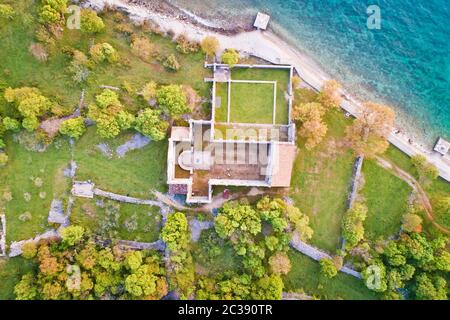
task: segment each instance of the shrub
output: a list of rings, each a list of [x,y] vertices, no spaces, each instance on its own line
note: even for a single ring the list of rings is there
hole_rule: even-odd
[[[48,54],[45,48],[42,44],[38,43],[34,43],[29,46],[29,51],[33,56],[34,58],[40,62],[44,62],[47,61],[48,57]]]
[[[277,274],[283,274],[285,275],[289,273],[291,269],[291,263],[289,258],[286,253],[282,252],[279,252],[269,258],[269,264],[271,272]]]
[[[12,6],[5,4],[0,4],[0,19],[8,19],[10,20],[14,18],[15,12]]]
[[[98,16],[96,12],[90,9],[83,9],[81,12],[81,31],[86,33],[90,33],[90,34],[102,32],[104,30],[105,26],[102,19]]]
[[[6,165],[8,161],[8,157],[6,153],[2,152],[0,152],[0,167],[2,167]]]
[[[155,52],[155,48],[154,46],[147,38],[143,37],[133,37],[131,45],[132,51],[132,52],[143,60],[145,61],[149,61],[152,56]]]
[[[99,63],[106,61],[110,63],[114,63],[118,61],[119,60],[119,56],[115,49],[108,43],[100,43],[92,46],[89,51],[91,56],[94,61],[94,62]]]
[[[46,24],[56,23],[60,21],[62,16],[60,12],[48,5],[45,5],[41,7],[39,14],[41,21]]]
[[[204,53],[209,56],[212,56],[216,55],[217,51],[219,50],[220,44],[217,38],[212,36],[208,36],[204,38],[201,43],[201,47]]]
[[[145,100],[148,101],[155,98],[156,96],[157,89],[157,85],[156,82],[152,81],[152,82],[147,83],[142,90],[142,92],[141,93]]]
[[[104,109],[110,106],[120,106],[121,104],[119,100],[119,96],[117,92],[114,91],[109,89],[106,89],[102,91],[102,93],[96,96],[96,101],[98,106],[102,109]]]
[[[63,243],[69,246],[73,246],[78,243],[82,240],[85,233],[85,229],[83,227],[74,225],[75,226],[70,226],[63,229],[62,229],[61,233],[61,237],[63,241]]]
[[[60,127],[59,129],[60,133],[76,139],[80,138],[83,135],[86,130],[84,122],[84,119],[81,117],[76,117],[78,118],[69,119],[63,122]]]
[[[222,62],[229,65],[231,67],[232,67],[239,62],[240,56],[238,52],[234,49],[226,49],[222,56]]]
[[[422,219],[421,217],[417,215],[412,213],[408,213],[403,216],[402,221],[402,229],[406,231],[407,232],[421,232],[422,228]]]
[[[333,278],[337,275],[338,271],[332,259],[326,258],[320,260],[321,274],[328,278]]]
[[[174,54],[172,54],[167,57],[166,58],[163,63],[163,66],[170,70],[177,71],[179,70],[181,66],[180,65]]]
[[[27,259],[31,259],[35,257],[37,253],[37,244],[34,242],[26,242],[22,247],[22,256]]]
[[[22,126],[28,131],[31,132],[35,130],[39,127],[39,120],[35,117],[26,117],[28,118],[24,118],[22,122]]]
[[[177,43],[176,49],[180,52],[184,54],[193,53],[198,52],[199,48],[199,44],[198,43],[193,41],[189,41],[186,35],[183,34],[178,37],[176,41]]]
[[[3,124],[6,130],[9,130],[14,132],[18,132],[20,129],[20,122],[16,119],[8,117],[5,117],[3,120]]]

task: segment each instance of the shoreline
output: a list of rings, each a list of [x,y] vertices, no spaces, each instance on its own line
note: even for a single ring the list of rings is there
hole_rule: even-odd
[[[323,82],[331,78],[312,59],[300,52],[271,31],[260,31],[241,26],[229,29],[211,24],[205,25],[200,22],[204,19],[196,19],[196,15],[173,5],[165,1],[145,2],[138,0],[88,0],[83,2],[85,6],[89,6],[100,11],[106,3],[120,10],[127,12],[130,18],[137,21],[152,20],[165,32],[171,32],[176,35],[187,34],[190,39],[200,41],[207,35],[213,35],[219,40],[221,52],[227,48],[234,48],[248,55],[254,56],[275,64],[288,64],[293,65],[302,80],[314,89],[319,91]],[[409,156],[422,154],[439,169],[441,177],[450,182],[450,155],[442,156],[419,143],[413,142],[409,134],[402,129],[400,134],[396,128],[389,138],[389,142]],[[340,91],[344,97],[341,107],[353,116],[358,117],[363,107],[361,102],[344,89]]]

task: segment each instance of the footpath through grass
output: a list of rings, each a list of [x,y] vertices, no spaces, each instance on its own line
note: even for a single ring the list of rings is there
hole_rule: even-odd
[[[434,181],[430,184],[424,187],[429,197],[434,210],[435,211],[434,215],[435,221],[445,227],[450,229],[450,216],[436,211],[439,199],[446,197],[450,197],[450,183],[440,177]],[[395,147],[391,145],[388,150],[383,156],[403,170],[407,172],[413,176],[418,180],[418,174],[416,170],[411,162],[411,158],[405,154]],[[428,225],[432,229],[435,233],[438,229],[432,226],[432,224],[428,224]]]

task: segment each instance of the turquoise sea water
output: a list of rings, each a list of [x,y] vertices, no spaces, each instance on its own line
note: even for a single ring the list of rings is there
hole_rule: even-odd
[[[170,0],[174,3],[202,17],[229,20],[245,17],[250,20],[257,11],[263,11],[272,15],[271,28],[318,62],[324,71],[341,81],[353,93],[362,98],[388,103],[398,111],[400,122],[419,139],[429,144],[434,143],[438,135],[450,139],[450,2],[446,0],[375,0],[371,1],[355,0],[215,0]],[[381,11],[381,30],[369,30],[366,24],[368,16],[366,10],[369,5],[378,5]]]

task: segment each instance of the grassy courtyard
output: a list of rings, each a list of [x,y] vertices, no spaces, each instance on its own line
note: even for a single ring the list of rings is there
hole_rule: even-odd
[[[385,239],[396,234],[400,229],[402,216],[408,211],[408,199],[412,191],[408,184],[395,176],[385,169],[377,165],[374,161],[365,159],[363,166],[363,171],[365,182],[362,192],[369,210],[367,218],[365,222],[365,234],[369,239],[374,240],[380,237]]]
[[[230,95],[230,121],[240,123],[252,123],[273,124],[274,86],[270,83],[232,83]],[[276,82],[276,103],[275,124],[287,124],[289,107],[286,95],[288,91],[290,70],[284,69],[268,69],[246,68],[234,68],[231,72],[231,76],[232,80],[267,81]],[[220,101],[220,107],[216,108],[216,113],[215,120],[218,122],[227,122],[228,88],[228,83],[217,83],[216,92],[216,96]]]
[[[274,95],[274,85],[265,83],[231,83],[231,90],[230,122],[241,123],[252,123],[271,124],[273,123]]]

